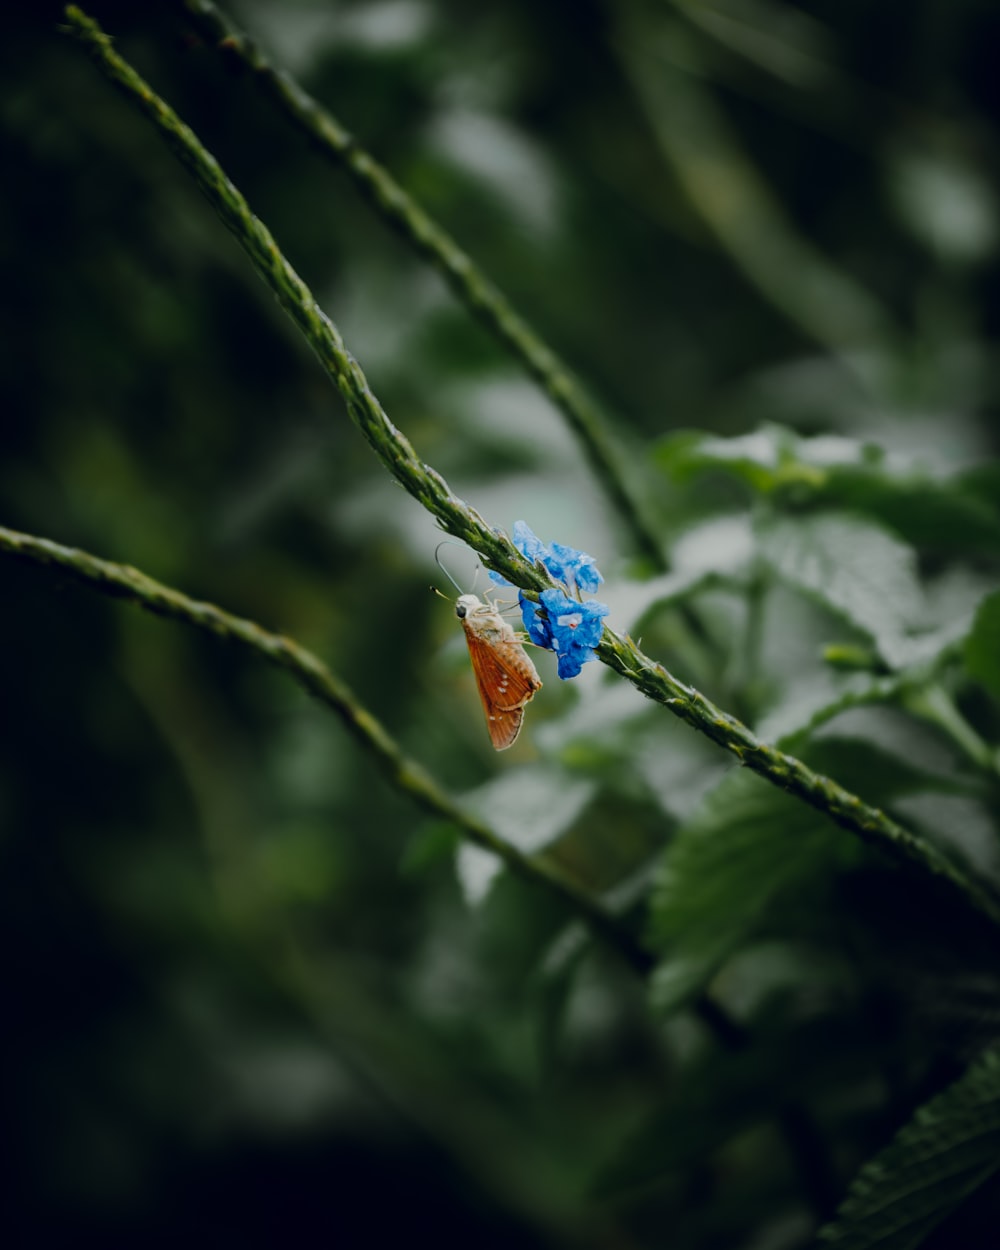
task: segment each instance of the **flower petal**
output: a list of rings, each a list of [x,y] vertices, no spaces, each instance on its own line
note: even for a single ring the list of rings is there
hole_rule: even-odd
[[[540,560],[547,568],[548,550],[540,540],[523,520],[519,520],[514,523],[513,532],[513,540],[515,545],[528,561],[533,564]]]
[[[553,636],[547,617],[539,614],[539,605],[521,595],[519,599],[524,627],[528,633],[529,637],[536,645],[549,649],[553,649]]]
[[[561,680],[568,680],[578,676],[582,668],[583,663],[595,658],[593,651],[582,648],[574,648],[570,651],[560,652],[558,656],[557,675]]]
[[[553,541],[550,546],[548,558],[545,562],[547,568],[555,580],[560,581],[570,587],[575,587],[585,592],[593,592],[604,580],[597,569],[595,559],[586,553]]]

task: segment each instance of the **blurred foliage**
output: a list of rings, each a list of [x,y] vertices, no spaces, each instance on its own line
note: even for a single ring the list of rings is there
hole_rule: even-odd
[[[851,1191],[830,1239],[839,1246],[993,1246],[999,1205],[995,1044],[1000,1036],[1000,938],[980,919],[729,760],[595,665],[566,687],[540,657],[544,685],[511,756],[491,753],[453,612],[430,592],[438,531],[370,455],[311,356],[168,154],[55,29],[59,6],[38,4],[11,22],[1,43],[2,523],[94,551],[293,636],[327,659],[410,753],[525,851],[547,847],[579,881],[613,899],[658,955],[649,986],[588,938],[566,908],[472,852],[394,793],[336,722],[280,676],[213,641],[14,564],[1,564],[0,922],[6,979],[4,1166],[11,1245],[287,1244],[388,1245],[413,1231],[440,1245],[784,1250],[808,1245]],[[647,581],[560,418],[423,264],[190,27],[179,3],[102,3],[92,11],[231,174],[328,310],[396,425],[482,516],[592,551],[606,574],[610,621],[724,707],[927,838],[999,892],[1000,592],[998,158],[1000,10],[976,0],[878,4],[721,0],[459,4],[451,0],[245,0],[233,14],[424,203],[598,394],[642,478],[672,569]],[[476,562],[450,551],[447,566],[468,585]]]

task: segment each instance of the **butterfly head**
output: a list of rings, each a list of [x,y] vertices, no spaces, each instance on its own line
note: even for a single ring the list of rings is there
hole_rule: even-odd
[[[481,611],[485,606],[477,596],[472,594],[463,594],[458,597],[455,608],[456,614],[459,618],[464,620],[467,616],[475,614],[477,611]]]

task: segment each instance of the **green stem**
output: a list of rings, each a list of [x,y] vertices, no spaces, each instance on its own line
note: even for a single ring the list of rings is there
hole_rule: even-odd
[[[603,940],[621,953],[638,971],[649,971],[652,958],[602,905],[548,859],[528,857],[497,835],[491,828],[461,808],[418,763],[406,757],[382,725],[362,706],[350,690],[317,657],[289,638],[268,632],[253,621],[231,615],[213,604],[194,600],[129,566],[113,563],[45,539],[0,527],[0,553],[37,565],[58,569],[104,594],[133,602],[154,614],[189,624],[249,650],[290,675],[304,690],[336,713],[354,738],[377,761],[392,784],[430,814],[453,824],[464,839],[497,856],[510,870],[526,880],[544,884],[571,906]]]
[[[245,200],[193,133],[114,50],[109,37],[73,4],[66,9],[70,34],[79,39],[98,67],[152,123],[192,176],[228,229],[244,247],[254,267],[305,336],[345,400],[350,415],[380,459],[414,498],[436,517],[442,528],[472,546],[484,563],[533,596],[553,584],[540,565],[529,565],[505,534],[489,527],[482,517],[452,492],[441,475],[418,458],[408,440],[391,422],[373,394],[359,365],[349,354],[336,327],[319,308],[309,289],[283,256],[265,226],[252,214]],[[718,709],[700,693],[675,679],[665,668],[644,655],[633,642],[605,629],[598,657],[650,697],[733,754],[739,762],[828,815],[832,820],[896,859],[948,880],[974,906],[1000,924],[1000,904],[933,848],[825,776],[813,772],[800,761],[759,741],[744,724]]]
[[[822,726],[848,710],[875,705],[897,705],[917,715],[925,715],[918,705],[920,693],[937,680],[939,672],[961,651],[961,643],[953,643],[946,646],[930,660],[892,674],[870,676],[865,685],[843,691],[838,697],[819,708],[803,723],[783,736],[779,741],[782,746],[792,746],[796,742],[809,736]]]
[[[565,419],[578,440],[593,471],[627,527],[637,550],[659,571],[666,567],[662,546],[630,489],[624,463],[599,411],[570,372],[452,238],[423,209],[329,112],[287,75],[272,64],[249,37],[209,0],[182,0],[196,25],[227,54],[251,71],[260,88],[322,154],[344,168],[365,200],[436,269],[460,300],[524,366]]]
[[[940,684],[936,683],[909,690],[904,695],[903,706],[914,715],[936,726],[951,739],[960,750],[978,767],[994,775],[1000,770],[1000,762],[995,751],[978,735],[961,713],[950,696]]]
[[[896,859],[944,880],[961,891],[974,907],[995,922],[1000,924],[1000,902],[936,849],[828,777],[815,772],[799,760],[759,740],[746,726],[714,705],[700,692],[679,682],[664,667],[642,655],[632,643],[606,628],[597,654],[608,665],[634,683],[646,696],[668,706],[673,713],[732,753],[741,764],[820,811],[842,827]]]
[[[374,451],[408,492],[436,517],[443,529],[478,550],[489,566],[538,592],[552,583],[524,561],[506,535],[489,527],[482,517],[451,491],[442,476],[420,459],[405,436],[394,426],[371,390],[363,371],[348,351],[337,328],[318,305],[309,288],[282,254],[271,234],[251,210],[244,197],[189,128],[114,49],[110,37],[74,4],[66,7],[67,32],[79,40],[101,72],[144,114],[193,178],[222,221],[244,249],[257,272],[302,333],[344,399],[350,416]]]

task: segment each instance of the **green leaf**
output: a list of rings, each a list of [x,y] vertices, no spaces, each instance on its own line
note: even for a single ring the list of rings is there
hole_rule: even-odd
[[[927,1235],[1000,1167],[1000,1049],[985,1053],[960,1080],[919,1109],[890,1145],[867,1163],[854,1181],[835,1221],[821,1232],[823,1242],[840,1250],[909,1250],[920,1245]]]
[[[685,481],[709,469],[721,470],[743,481],[757,494],[793,499],[797,507],[834,507],[868,516],[888,526],[913,545],[938,549],[995,551],[1000,540],[1000,508],[996,489],[997,469],[991,465],[955,474],[947,464],[924,465],[907,456],[890,454],[872,444],[848,438],[826,435],[804,438],[781,426],[765,425],[753,433],[728,440],[687,431],[672,436],[657,448],[654,460],[675,480]]]
[[[613,597],[616,621],[634,633],[645,617],[653,611],[687,599],[707,589],[737,584],[753,566],[753,534],[748,516],[744,512],[711,519],[688,529],[675,540],[671,555],[671,572],[643,581],[622,582],[608,588]]]
[[[798,440],[791,431],[775,425],[767,425],[753,433],[729,439],[707,436],[697,431],[681,431],[670,436],[656,449],[655,460],[674,480],[685,481],[706,469],[715,468],[726,471],[744,481],[759,493],[768,494],[790,478],[799,477],[795,450]],[[813,473],[813,481],[818,484],[821,478]]]
[[[796,516],[767,516],[757,526],[759,553],[780,578],[814,598],[872,638],[885,662],[897,669],[911,660],[919,644],[908,637],[909,630],[919,621],[924,599],[917,579],[915,552],[882,528],[864,519],[831,513]]]
[[[556,766],[540,765],[506,772],[463,798],[463,805],[470,811],[483,817],[501,837],[525,853],[534,853],[556,841],[578,818],[596,794],[597,782],[571,774]],[[457,852],[457,873],[468,903],[475,904],[483,901],[501,868],[501,862],[490,852],[464,842]]]
[[[984,598],[977,611],[972,629],[965,646],[965,663],[969,674],[982,683],[995,699],[1000,700],[1000,590]]]
[[[660,1010],[672,1011],[694,995],[735,948],[759,926],[777,895],[812,873],[841,835],[815,811],[747,772],[735,770],[727,774],[705,800],[693,818],[679,829],[663,858],[653,892],[650,933],[652,944],[665,956],[653,975],[653,998]]]

